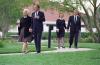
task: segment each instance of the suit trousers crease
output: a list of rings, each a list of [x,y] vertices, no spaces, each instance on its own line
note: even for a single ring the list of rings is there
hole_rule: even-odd
[[[69,42],[71,47],[73,43],[74,40],[74,46],[77,47],[79,35],[79,31],[75,31],[71,30],[70,33]]]
[[[43,31],[34,33],[34,38],[36,50],[38,52],[42,51],[41,50],[41,42],[42,32]]]

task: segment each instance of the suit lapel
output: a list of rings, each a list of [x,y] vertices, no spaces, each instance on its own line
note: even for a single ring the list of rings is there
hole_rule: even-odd
[[[76,24],[75,21],[75,17],[73,15],[72,20],[73,18],[73,23]]]
[[[77,16],[77,18],[76,22],[73,15],[73,22],[76,24],[79,20],[79,16]]]

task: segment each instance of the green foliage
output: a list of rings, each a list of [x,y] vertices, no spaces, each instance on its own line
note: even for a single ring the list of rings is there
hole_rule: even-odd
[[[21,12],[23,7],[28,5],[32,3],[32,0],[0,0],[0,14],[4,16],[0,16],[1,21],[0,22],[5,22],[9,24],[15,24],[17,19],[21,17]]]
[[[3,48],[4,46],[2,41],[0,39],[0,48]]]
[[[91,35],[91,33],[81,33],[79,37],[79,42],[84,43],[92,43],[93,41]],[[52,32],[51,35],[51,39],[55,42],[56,42],[57,36],[56,32]],[[48,38],[48,32],[44,32],[42,36],[43,41],[44,40],[47,40]],[[65,42],[68,42],[69,38],[69,33],[65,33]],[[6,36],[9,37],[12,35],[16,35],[18,33],[7,33]],[[96,33],[94,34],[98,35],[100,34]]]
[[[91,42],[92,44],[92,41],[93,43],[92,38],[90,33],[81,33],[79,40],[79,42],[84,43],[90,43]],[[55,41],[57,37],[56,33],[54,32],[52,32],[51,35],[51,39]],[[65,33],[65,42],[68,42],[69,37],[69,33]],[[43,39],[48,39],[48,33],[43,33]]]
[[[41,8],[46,9],[51,8],[58,9],[56,8],[60,5],[59,4],[58,2],[54,2],[46,0],[40,0],[40,4]]]
[[[10,27],[10,25],[16,24],[17,18],[18,20],[21,16],[21,12],[23,8],[24,7],[32,3],[32,0],[0,0],[0,16],[1,14],[0,19],[0,31],[4,32],[3,33],[3,37],[6,37],[6,35],[5,35],[8,31]]]

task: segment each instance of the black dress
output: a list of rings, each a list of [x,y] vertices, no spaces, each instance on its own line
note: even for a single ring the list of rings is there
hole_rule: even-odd
[[[31,27],[32,22],[32,18],[28,16],[26,18],[22,17],[20,20],[20,27],[18,27],[18,29],[19,33],[18,31],[19,37],[19,41],[22,42],[31,42],[33,37],[32,38],[32,34],[33,33],[29,32],[29,28]]]
[[[60,20],[62,19],[57,19],[56,24],[56,28],[60,30],[58,31],[57,32],[57,37],[60,38],[65,36],[65,31],[66,27],[65,20],[64,19]]]

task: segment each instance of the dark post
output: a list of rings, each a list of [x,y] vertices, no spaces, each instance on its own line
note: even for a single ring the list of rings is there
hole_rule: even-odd
[[[48,38],[48,48],[51,48],[51,30],[53,30],[53,25],[49,25],[49,29],[48,33],[49,31]]]

